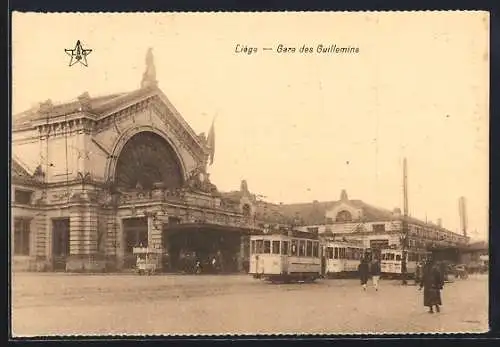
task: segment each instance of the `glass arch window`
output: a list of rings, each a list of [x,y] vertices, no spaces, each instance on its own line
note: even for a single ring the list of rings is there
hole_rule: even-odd
[[[348,222],[352,221],[352,216],[350,212],[345,210],[341,210],[343,211],[338,212],[336,217],[336,221],[339,222]]]
[[[140,132],[129,139],[121,151],[118,158],[115,174],[115,179],[118,186],[127,189],[151,189],[155,183],[163,183],[166,189],[173,189],[181,187],[183,183],[183,178],[182,169],[176,153],[167,141],[160,136],[152,132]]]

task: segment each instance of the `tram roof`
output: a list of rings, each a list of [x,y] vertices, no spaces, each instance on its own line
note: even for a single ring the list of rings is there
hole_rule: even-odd
[[[316,233],[309,232],[296,230],[274,230],[267,233],[263,233],[258,235],[265,236],[286,236],[296,238],[300,238],[318,240],[319,238],[318,234]]]
[[[398,252],[402,252],[403,250],[403,249],[399,247],[397,248],[384,248],[380,250],[383,252],[391,252],[389,251]],[[430,251],[429,250],[421,249],[409,249],[406,251],[410,252],[419,253],[430,253]]]
[[[329,239],[325,239],[325,242],[329,244],[333,244],[350,247],[357,247],[364,248],[362,243],[353,242],[345,241],[341,241]]]

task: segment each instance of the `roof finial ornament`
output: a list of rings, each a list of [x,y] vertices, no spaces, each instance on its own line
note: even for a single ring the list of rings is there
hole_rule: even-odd
[[[148,48],[148,50],[146,54],[146,69],[143,75],[141,83],[141,88],[147,88],[157,86],[158,83],[156,79],[156,71],[152,49],[153,48]]]
[[[341,201],[345,201],[349,200],[348,197],[347,193],[345,189],[343,189],[341,193],[341,198],[340,196]]]
[[[247,193],[249,192],[248,187],[247,181],[246,180],[242,180],[241,182],[240,189],[241,192]]]

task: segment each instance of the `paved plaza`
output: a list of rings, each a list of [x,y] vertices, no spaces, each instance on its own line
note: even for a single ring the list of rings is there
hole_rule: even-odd
[[[453,283],[446,284],[443,293],[443,308],[440,314],[428,314],[426,308],[422,306],[422,293],[414,286],[402,287],[398,281],[382,280],[378,293],[372,287],[364,293],[356,279],[321,280],[312,284],[270,284],[244,275],[224,276],[191,276],[173,275],[139,276],[130,274],[112,275],[88,275],[15,273],[12,278],[12,332],[14,336],[54,335],[177,334],[271,334],[276,333],[293,334],[300,333],[315,334],[407,332],[483,332],[488,330],[488,280],[486,275],[475,275],[466,280],[457,280]]]

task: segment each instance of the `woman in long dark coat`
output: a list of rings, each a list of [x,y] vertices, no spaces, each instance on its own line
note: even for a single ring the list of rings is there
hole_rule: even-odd
[[[364,290],[366,290],[369,276],[369,266],[368,261],[364,258],[362,258],[359,266],[358,267],[358,271],[360,278],[361,284]]]
[[[440,305],[442,305],[441,296],[440,290],[441,291],[444,283],[442,275],[439,270],[432,261],[428,261],[424,266],[422,279],[420,283],[420,289],[424,288],[424,306],[429,307],[429,313],[434,313],[433,308],[434,306],[437,312],[440,312]]]

